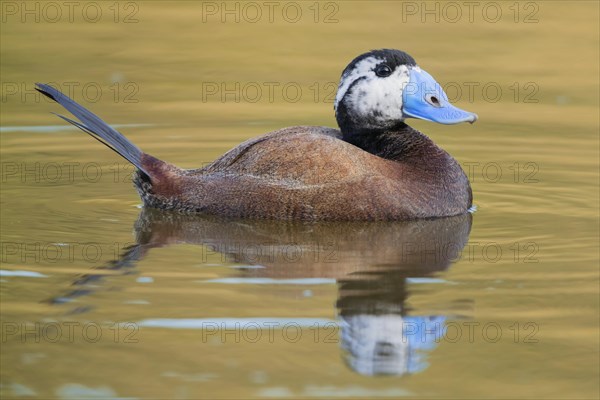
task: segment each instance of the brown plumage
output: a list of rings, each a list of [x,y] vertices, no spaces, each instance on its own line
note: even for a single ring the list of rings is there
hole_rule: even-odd
[[[385,59],[385,54],[371,52],[357,58],[345,69],[339,89],[344,91],[336,103],[336,116],[343,131],[324,127],[302,126],[282,129],[244,142],[204,168],[192,170],[181,169],[143,152],[92,113],[51,87],[38,84],[38,90],[58,102],[74,114],[82,123],[61,117],[93,136],[123,156],[138,168],[134,183],[145,205],[153,208],[245,218],[314,220],[396,220],[450,216],[466,213],[471,206],[472,198],[469,182],[456,160],[425,136],[404,123],[404,115],[390,108],[372,111],[367,100],[358,106],[353,98],[358,82],[377,78],[359,62],[370,55],[367,61]],[[384,61],[398,70],[415,62],[399,57],[407,54],[401,52]],[[361,73],[365,75],[347,85],[344,79]],[[349,73],[353,64],[359,66],[359,72]],[[406,76],[398,73],[398,80]]]
[[[467,179],[456,161],[422,134],[405,125],[404,132],[388,133],[390,140],[409,140],[417,143],[393,159],[386,159],[362,150],[342,140],[339,130],[321,127],[297,127],[282,129],[248,141],[233,149],[205,168],[194,170],[183,170],[146,155],[142,158],[142,164],[152,177],[140,172],[134,181],[145,204],[152,207],[239,217],[316,220],[386,220],[446,216],[464,213],[471,206],[471,194]]]

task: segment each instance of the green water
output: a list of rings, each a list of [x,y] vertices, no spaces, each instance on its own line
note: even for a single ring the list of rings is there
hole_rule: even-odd
[[[599,398],[598,262],[599,27],[597,2],[480,2],[469,18],[468,7],[458,1],[460,17],[446,3],[394,2],[276,3],[271,19],[263,3],[180,2],[76,3],[71,20],[67,6],[58,1],[59,19],[53,5],[3,1],[1,12],[1,240],[2,244],[0,394],[4,397],[264,398],[268,397]],[[293,224],[194,218],[144,211],[129,179],[133,169],[116,155],[49,113],[63,110],[33,93],[33,82],[53,82],[122,131],[146,152],[185,168],[199,167],[246,139],[283,127],[302,124],[335,126],[332,99],[341,70],[355,56],[372,48],[403,48],[443,85],[457,106],[480,114],[477,124],[450,126],[411,121],[459,160],[471,179],[477,212],[459,219],[388,224]]]

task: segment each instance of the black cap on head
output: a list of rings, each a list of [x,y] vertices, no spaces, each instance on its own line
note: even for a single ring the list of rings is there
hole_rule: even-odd
[[[390,67],[394,69],[400,65],[415,66],[416,62],[412,56],[403,51],[394,49],[379,49],[377,50],[372,50],[366,53],[360,55],[351,61],[347,67],[344,70],[342,74],[343,75],[348,71],[353,69],[355,65],[362,60],[370,57],[374,57],[379,58],[385,61]]]

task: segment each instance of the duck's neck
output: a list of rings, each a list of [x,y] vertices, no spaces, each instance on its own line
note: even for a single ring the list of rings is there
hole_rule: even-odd
[[[425,135],[416,130],[404,123],[401,122],[391,128],[383,129],[350,129],[342,131],[343,136],[343,140],[356,146],[370,153],[386,159],[400,162],[413,163],[422,163],[426,165],[438,164],[440,166],[445,166],[448,162],[452,163],[455,160]]]

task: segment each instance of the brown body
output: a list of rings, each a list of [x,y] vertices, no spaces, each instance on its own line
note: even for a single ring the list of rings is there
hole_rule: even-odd
[[[397,220],[448,216],[466,213],[471,205],[472,197],[468,180],[456,160],[421,133],[405,125],[401,131],[386,133],[386,140],[380,140],[381,146],[369,152],[343,140],[341,132],[330,128],[305,126],[282,129],[244,142],[203,169],[183,170],[146,154],[142,154],[142,165],[147,173],[139,172],[134,182],[145,204],[155,208],[212,214],[233,217],[310,220]]]

